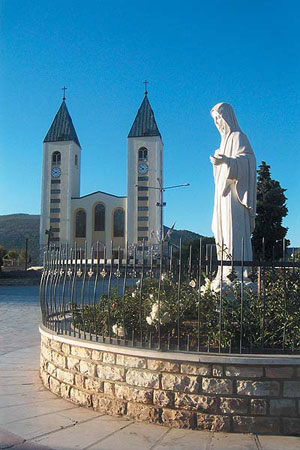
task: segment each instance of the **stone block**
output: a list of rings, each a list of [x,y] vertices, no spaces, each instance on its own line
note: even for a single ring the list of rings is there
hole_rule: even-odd
[[[61,383],[61,389],[60,393],[62,398],[68,399],[70,396],[70,394],[71,386],[67,384],[63,383]]]
[[[221,432],[230,432],[230,419],[228,416],[214,415],[209,415],[205,414],[197,413],[197,428],[200,430],[210,431]]]
[[[158,407],[168,408],[172,408],[174,406],[175,394],[174,392],[168,391],[154,390],[153,393],[153,404]]]
[[[129,402],[127,405],[127,417],[131,418],[137,421],[139,421],[151,423],[159,423],[160,419],[160,413],[159,409],[149,405],[144,405],[139,403],[135,403]]]
[[[43,335],[41,335],[41,344],[46,347],[49,347],[50,345],[50,339],[47,337]]]
[[[164,372],[177,372],[177,374],[180,370],[180,364],[173,362],[158,360],[148,359],[147,364],[148,369],[153,371]]]
[[[253,378],[258,378],[263,377],[263,367],[259,366],[230,365],[231,366],[227,366],[225,372],[226,376],[231,377]]]
[[[115,385],[116,384],[105,381],[104,384],[104,391],[105,395],[107,395],[113,397],[115,396]]]
[[[126,402],[121,401],[117,399],[109,398],[105,396],[96,394],[92,396],[93,408],[97,411],[105,414],[116,415],[125,415],[126,413]]]
[[[181,364],[181,372],[185,374],[207,376],[211,374],[211,368],[209,365],[205,364]]]
[[[51,359],[54,365],[58,367],[63,369],[66,368],[66,357],[54,351],[52,351],[51,354]]]
[[[51,392],[52,392],[57,395],[60,395],[60,382],[56,379],[52,377],[50,377],[49,383]]]
[[[49,347],[43,346],[41,348],[41,353],[46,360],[51,361],[51,349]]]
[[[123,355],[117,355],[116,358],[116,364],[131,368],[146,368],[146,361],[144,358],[134,357]]]
[[[71,351],[71,346],[69,344],[63,343],[62,344],[61,351],[66,355],[70,355]]]
[[[198,377],[194,376],[180,375],[166,374],[162,374],[162,389],[166,390],[183,392],[190,393],[198,394],[200,391],[200,384],[198,380]]]
[[[114,365],[115,363],[115,354],[113,353],[103,352],[102,357],[102,359],[103,363],[107,364],[111,364]]]
[[[300,381],[285,381],[283,387],[283,396],[286,397],[292,397],[290,398],[300,397]]]
[[[293,435],[300,436],[300,418],[283,418],[283,431],[285,435]]]
[[[42,382],[45,387],[49,389],[50,385],[49,387],[49,381],[50,377],[48,373],[45,371],[41,371],[40,374]]]
[[[74,387],[72,387],[70,391],[70,399],[75,403],[81,406],[83,406],[90,407],[92,404],[92,399],[91,394],[84,392]]]
[[[55,352],[60,352],[61,350],[61,346],[62,346],[61,342],[55,341],[57,340],[52,339],[50,345],[52,350],[57,351]]]
[[[91,356],[91,350],[83,347],[71,346],[71,354],[80,358],[90,358]]]
[[[234,432],[245,433],[252,433],[275,434],[280,434],[280,422],[279,418],[271,417],[273,418],[265,417],[255,417],[237,416],[233,416],[233,428]]]
[[[292,417],[297,415],[296,405],[296,401],[292,399],[270,399],[270,415],[281,416],[287,416]]]
[[[149,388],[153,388],[158,389],[159,387],[159,374],[152,372],[144,370],[142,370],[128,369],[127,373],[126,374],[126,382],[131,385]]]
[[[74,374],[68,371],[63,370],[58,368],[57,370],[57,374],[56,376],[59,381],[69,384],[74,384]]]
[[[92,378],[88,377],[90,378],[86,378],[84,383],[85,389],[92,393],[102,393],[104,390],[104,382],[96,378]]]
[[[45,368],[47,372],[51,375],[56,376],[57,369],[55,365],[50,362],[48,362],[45,364]]]
[[[178,428],[189,429],[195,428],[196,422],[196,415],[194,412],[185,410],[176,410],[163,408],[161,416],[161,420],[164,425],[174,428]]]
[[[250,408],[251,414],[256,415],[266,415],[267,411],[267,405],[266,400],[262,399],[251,399],[250,402]]]
[[[97,350],[92,350],[92,360],[97,361],[102,361],[102,352]]]
[[[290,366],[278,366],[280,367],[272,366],[269,366],[265,367],[266,377],[267,378],[272,378],[276,379],[280,378],[289,378],[293,377],[294,372],[294,368]]]
[[[175,408],[181,409],[185,409],[198,411],[212,413],[217,412],[217,401],[216,397],[211,396],[193,395],[184,393],[180,393],[176,392],[175,395]]]
[[[115,396],[119,399],[137,403],[150,404],[152,404],[153,396],[153,391],[149,389],[141,389],[128,386],[124,385],[115,384]]]
[[[96,373],[96,366],[94,363],[87,361],[81,360],[79,364],[79,370],[81,374],[87,375],[91,377],[94,377]]]
[[[125,371],[123,367],[109,366],[101,365],[97,365],[97,376],[100,378],[104,380],[117,381],[125,381]]]
[[[280,386],[277,381],[237,381],[237,392],[239,395],[256,396],[260,397],[261,396],[279,396]]]
[[[227,398],[221,397],[220,400],[220,411],[224,414],[247,414],[248,410],[248,406],[249,402],[247,398]]]
[[[203,378],[202,381],[202,388],[204,393],[219,394],[232,394],[233,390],[233,388],[232,381],[227,379],[217,378]]]
[[[85,383],[85,379],[84,375],[75,374],[75,386],[79,388],[84,389]]]
[[[212,370],[212,376],[215,377],[222,377],[223,375],[223,366],[221,365],[213,365]]]
[[[68,356],[67,359],[67,368],[73,370],[73,369],[78,370],[79,370],[80,359],[76,357],[72,356]]]

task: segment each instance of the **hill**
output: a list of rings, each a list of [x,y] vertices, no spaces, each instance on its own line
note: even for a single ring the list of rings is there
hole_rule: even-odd
[[[21,250],[25,248],[25,238],[28,238],[28,252],[32,259],[32,264],[37,264],[39,260],[39,225],[40,217],[39,215],[21,214],[13,214],[9,215],[0,215],[0,245],[4,246],[7,249]]]
[[[28,251],[32,258],[32,264],[38,264],[39,260],[39,223],[40,215],[21,214],[13,214],[11,215],[0,215],[0,245],[4,246],[7,249],[11,249],[20,250],[25,249],[25,238],[28,238]],[[186,230],[173,230],[170,239],[171,243],[178,246],[181,238],[183,243],[185,243],[201,237],[199,234]],[[165,226],[164,230],[165,235],[169,229],[169,228]]]

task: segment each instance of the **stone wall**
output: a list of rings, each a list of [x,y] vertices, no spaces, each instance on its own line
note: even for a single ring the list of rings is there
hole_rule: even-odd
[[[247,363],[243,357],[229,358],[213,355],[210,362],[210,355],[191,355],[141,350],[80,341],[71,338],[53,335],[41,327],[41,359],[40,372],[43,384],[55,394],[82,406],[89,407],[102,413],[124,416],[128,418],[172,427],[229,432],[248,432],[268,434],[300,435],[300,358],[290,358],[290,364],[286,362],[289,358],[285,357],[283,365],[281,358],[256,358],[260,363]]]

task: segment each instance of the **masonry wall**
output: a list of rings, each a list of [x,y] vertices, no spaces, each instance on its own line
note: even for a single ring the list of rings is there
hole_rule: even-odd
[[[291,358],[291,364],[280,364],[280,359],[269,358],[269,364],[235,364],[223,362],[224,357],[220,357],[221,363],[188,361],[174,353],[148,352],[151,357],[147,356],[147,350],[124,349],[101,344],[91,343],[77,344],[74,339],[49,334],[42,330],[40,374],[44,385],[55,394],[82,406],[91,408],[102,413],[124,416],[131,419],[173,427],[230,432],[296,435],[300,435],[300,360]],[[130,351],[132,355],[124,354]],[[135,356],[139,352],[141,356]]]

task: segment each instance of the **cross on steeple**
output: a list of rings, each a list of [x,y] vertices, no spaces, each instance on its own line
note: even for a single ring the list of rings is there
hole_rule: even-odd
[[[63,92],[63,101],[67,100],[66,99],[65,92],[67,89],[65,86],[62,88]]]
[[[148,93],[147,88],[147,84],[148,84],[150,83],[146,80],[142,83],[145,84],[145,92],[144,92],[146,96]]]

